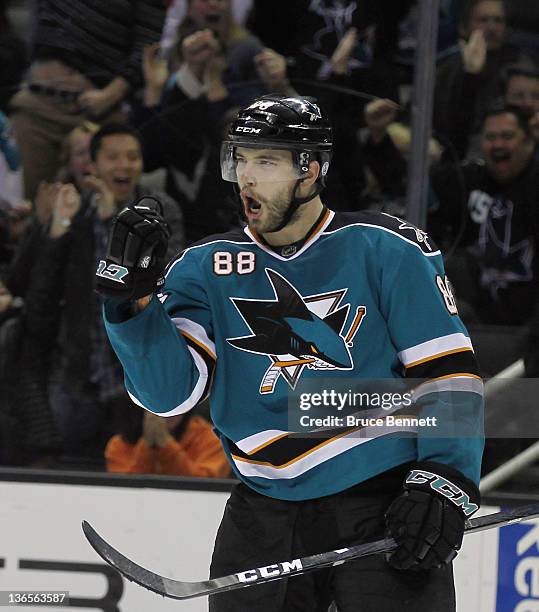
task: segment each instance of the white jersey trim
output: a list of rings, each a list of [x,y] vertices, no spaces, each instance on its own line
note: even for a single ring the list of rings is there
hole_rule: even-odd
[[[193,349],[189,345],[187,347],[193,358],[195,364],[199,372],[199,378],[190,396],[185,401],[168,411],[164,412],[157,412],[142,403],[138,398],[128,391],[130,397],[134,403],[143,408],[160,416],[168,417],[186,413],[195,406],[202,398],[208,382],[208,370],[204,359]]]
[[[179,330],[185,332],[191,336],[210,351],[215,359],[216,357],[216,353],[215,344],[209,337],[203,326],[189,319],[181,317],[176,317],[171,319],[172,321]]]
[[[473,350],[471,339],[462,333],[455,333],[430,340],[404,350],[399,352],[398,356],[403,365],[407,367],[422,361],[432,359],[453,352],[460,350]]]
[[[298,434],[303,432],[297,431],[294,432],[282,430],[263,430],[247,437],[235,443],[235,445],[247,454],[252,454],[263,446],[266,446],[284,436]],[[353,413],[351,416],[358,418],[364,417],[369,418],[381,418],[388,414],[391,414],[402,409],[402,404],[396,405],[394,404],[388,408],[384,408],[381,412],[377,409],[365,410]],[[313,432],[322,432],[332,430],[332,427],[323,427],[313,430]]]
[[[449,391],[453,392],[457,391],[473,393],[483,396],[484,392],[484,385],[482,380],[474,376],[459,375],[457,376],[445,377],[438,380],[433,380],[422,384],[412,391],[413,402],[428,394]]]
[[[232,458],[238,471],[245,477],[258,477],[272,480],[283,479],[293,479],[329,460],[353,448],[377,438],[397,432],[417,432],[417,427],[367,427],[361,430],[361,434],[357,431],[352,432],[346,436],[341,437],[319,448],[283,467],[276,467],[271,465],[254,463],[233,455]]]

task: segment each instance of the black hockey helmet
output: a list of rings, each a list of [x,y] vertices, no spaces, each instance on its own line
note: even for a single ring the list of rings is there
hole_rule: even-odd
[[[319,161],[321,169],[317,182],[319,183],[317,194],[322,189],[331,159],[332,143],[332,131],[329,122],[323,115],[316,102],[308,98],[285,96],[271,94],[260,97],[240,112],[231,124],[221,149],[221,167],[223,180],[237,182],[235,152],[237,146],[252,148],[284,149],[292,151],[298,179],[302,178],[306,175],[310,161]]]

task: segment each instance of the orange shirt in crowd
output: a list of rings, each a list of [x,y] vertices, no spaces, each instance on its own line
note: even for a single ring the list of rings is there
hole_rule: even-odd
[[[176,475],[180,476],[225,478],[230,476],[230,467],[218,438],[213,432],[211,424],[198,415],[194,415],[190,420],[180,440],[169,439],[163,447],[150,448],[141,437],[135,444],[128,443],[121,435],[114,435],[109,441],[105,450],[107,469],[110,472],[148,474]]]

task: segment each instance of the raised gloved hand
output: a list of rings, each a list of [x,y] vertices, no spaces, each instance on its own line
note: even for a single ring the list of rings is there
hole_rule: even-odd
[[[415,465],[407,475],[403,484],[404,492],[395,499],[386,512],[386,523],[390,533],[400,545],[388,558],[389,564],[398,569],[428,569],[439,567],[452,561],[461,546],[466,521],[480,506],[480,493],[476,485],[457,470],[439,463],[422,462]]]
[[[133,300],[153,294],[158,286],[163,283],[162,275],[165,265],[165,258],[170,230],[162,215],[163,211],[161,203],[154,197],[144,196],[136,202],[120,211],[113,221],[108,243],[106,259],[99,262],[96,274],[96,289],[103,297]]]

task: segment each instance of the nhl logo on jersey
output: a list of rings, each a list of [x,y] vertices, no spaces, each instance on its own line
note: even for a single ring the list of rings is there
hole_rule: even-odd
[[[228,343],[237,349],[266,357],[270,360],[270,364],[263,375],[259,390],[261,394],[273,393],[281,376],[293,390],[305,368],[323,371],[353,369],[353,360],[349,349],[366,313],[365,306],[358,306],[347,334],[342,333],[350,310],[350,304],[339,305],[348,289],[342,289],[320,294],[303,297],[297,289],[281,275],[266,267],[266,273],[275,295],[275,300],[258,300],[238,298],[230,298],[250,331],[249,335],[227,339]]]
[[[289,257],[293,255],[297,252],[297,247],[294,245],[289,245],[282,248],[281,249],[281,256],[285,257]]]

